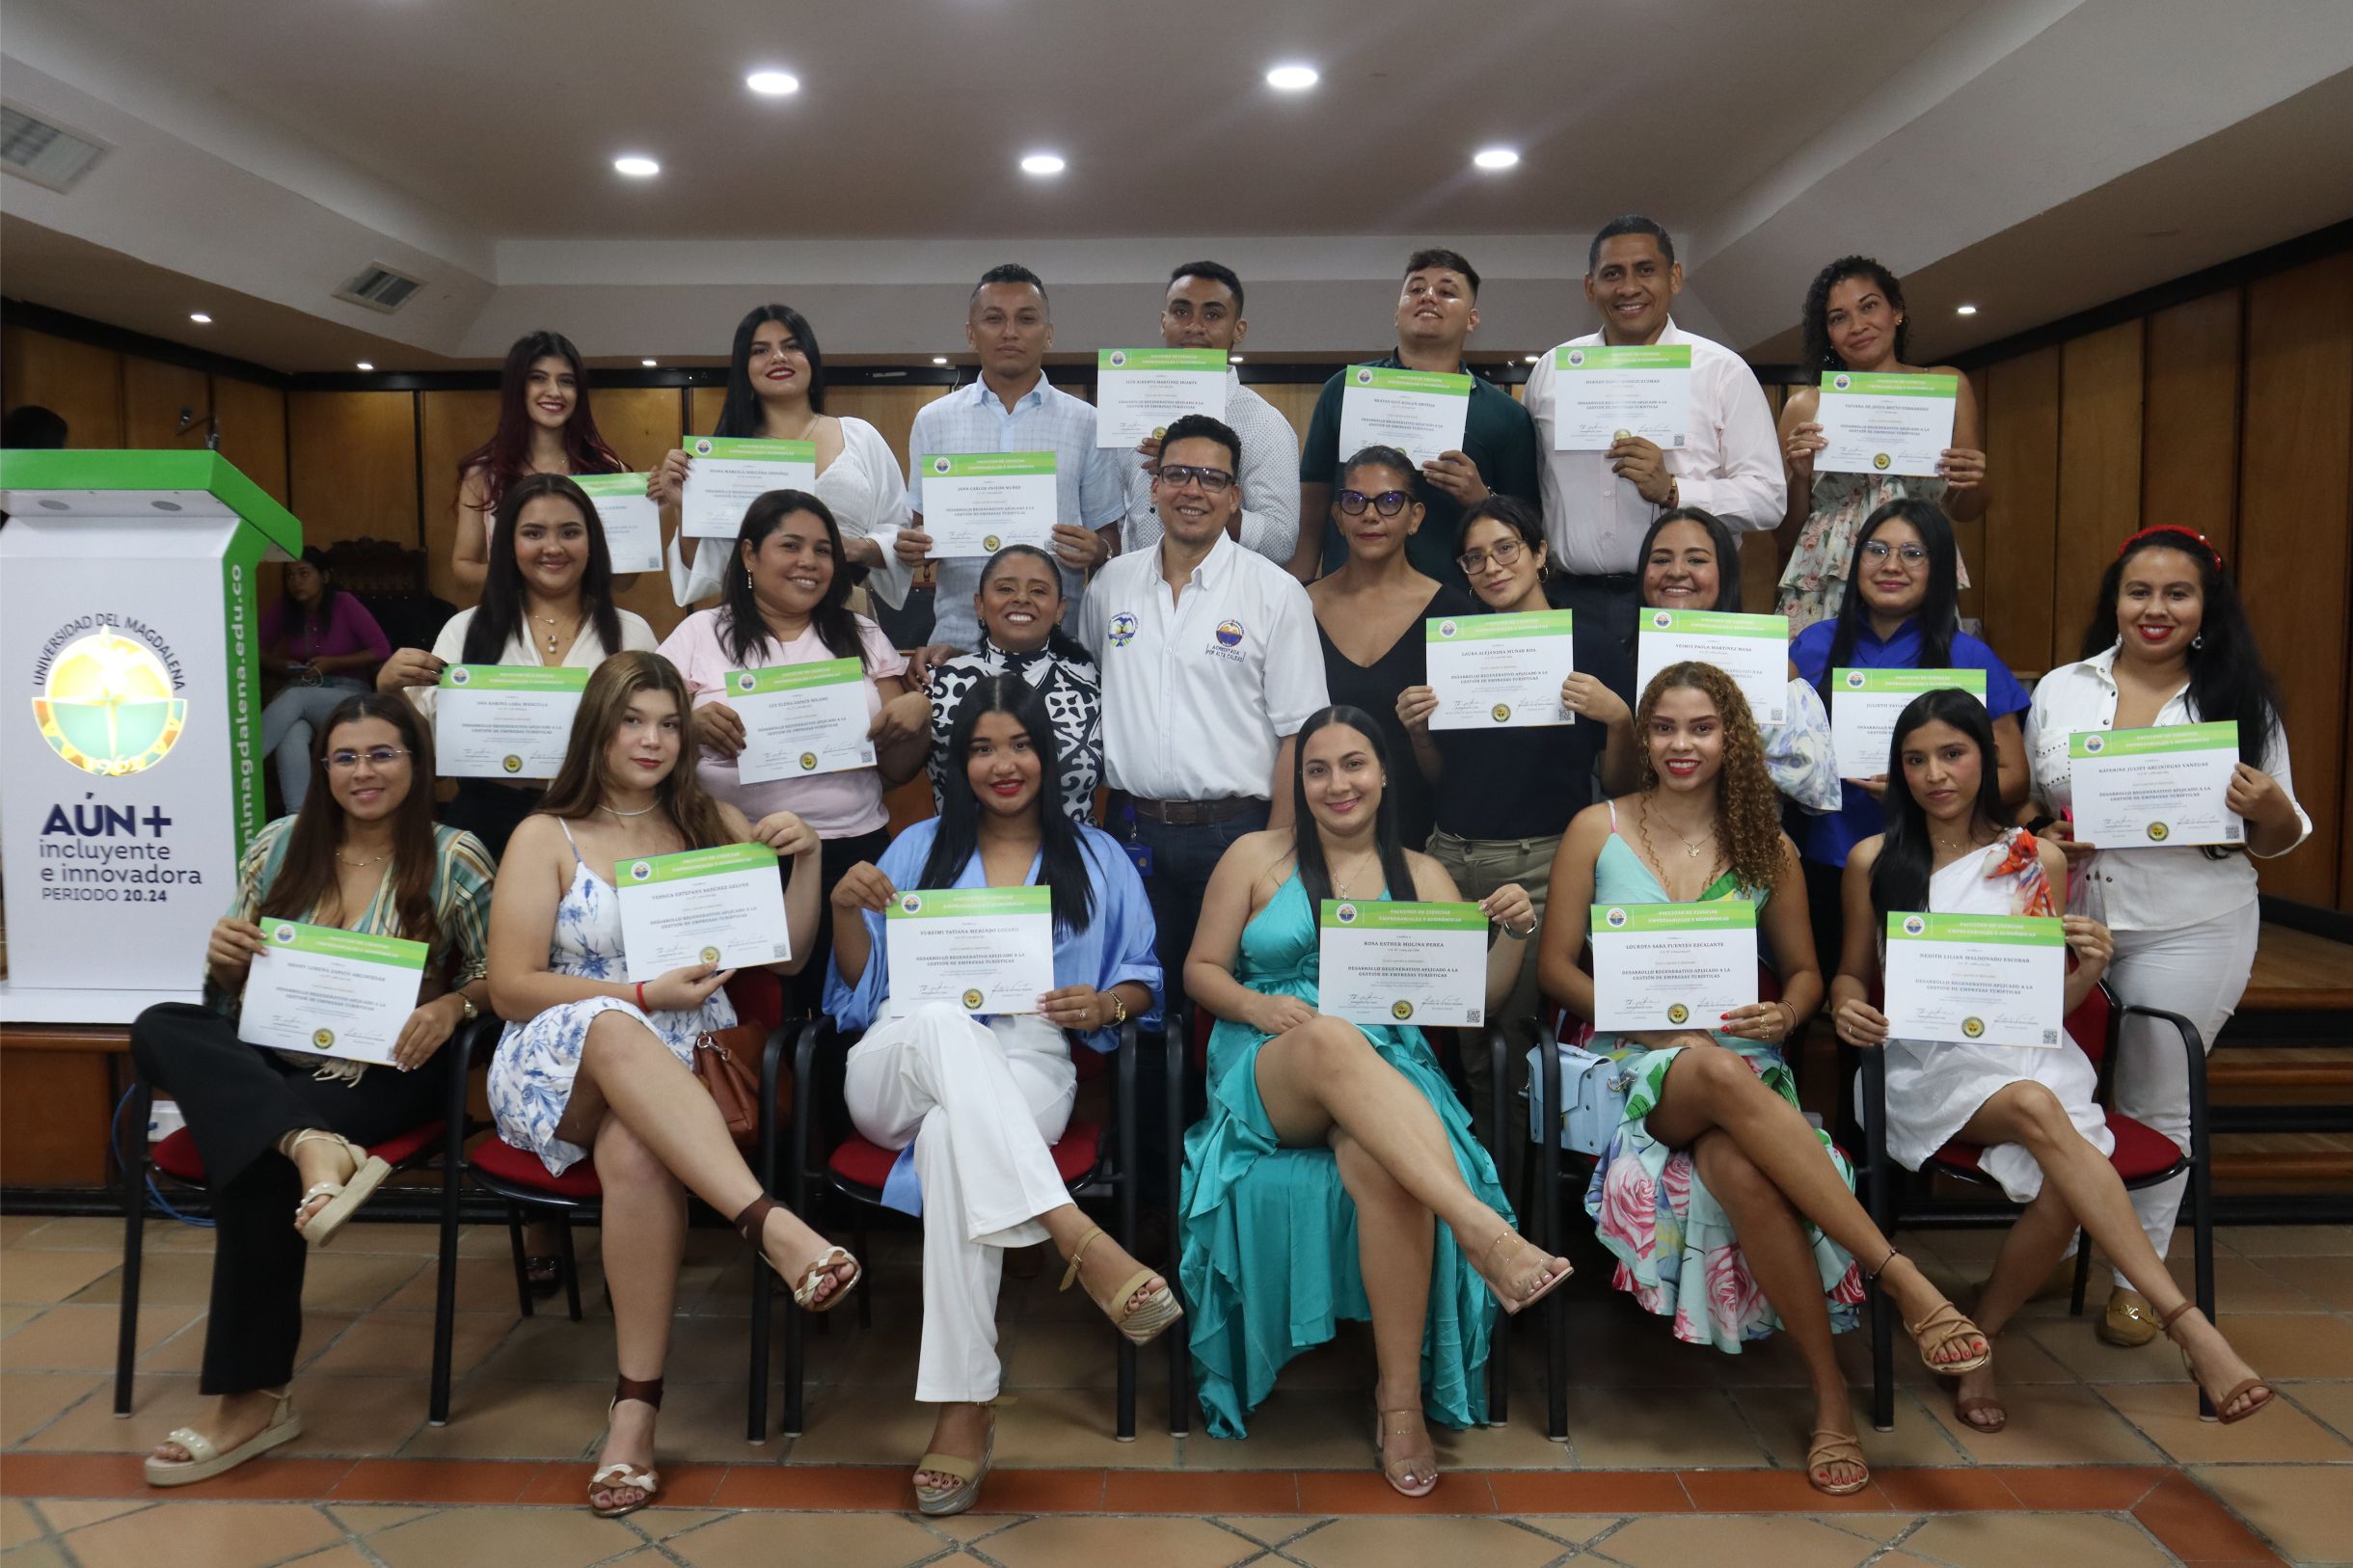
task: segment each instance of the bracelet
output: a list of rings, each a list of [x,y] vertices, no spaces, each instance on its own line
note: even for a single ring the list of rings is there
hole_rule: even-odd
[[[641,1012],[646,1011],[646,1001],[644,991],[644,981],[635,983],[636,1004]]]
[[[1499,928],[1505,936],[1518,940],[1526,940],[1533,936],[1539,929],[1540,922],[1532,918],[1526,931],[1514,931],[1509,926],[1499,923]]]

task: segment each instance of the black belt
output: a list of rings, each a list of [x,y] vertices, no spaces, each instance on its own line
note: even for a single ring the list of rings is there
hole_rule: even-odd
[[[1202,825],[1231,821],[1268,803],[1257,797],[1232,797],[1198,801],[1160,801],[1130,796],[1130,802],[1138,816],[1168,825]]]

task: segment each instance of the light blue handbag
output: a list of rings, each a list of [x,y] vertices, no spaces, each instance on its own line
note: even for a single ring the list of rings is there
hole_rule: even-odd
[[[1529,1052],[1531,1089],[1528,1096],[1531,1140],[1541,1142],[1555,1134],[1564,1149],[1597,1157],[1606,1151],[1624,1117],[1627,1098],[1635,1075],[1632,1065],[1591,1052],[1581,1044],[1563,1041],[1552,1047],[1557,1054],[1561,1087],[1560,1127],[1553,1134],[1541,1125],[1541,1096],[1533,1087],[1544,1066],[1537,1054],[1548,1047],[1540,1045]]]

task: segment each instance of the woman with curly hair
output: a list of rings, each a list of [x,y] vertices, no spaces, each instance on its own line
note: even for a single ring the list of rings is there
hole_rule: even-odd
[[[1593,1035],[1589,1048],[1624,1063],[1631,1081],[1623,1120],[1596,1165],[1585,1202],[1602,1244],[1620,1260],[1613,1281],[1650,1311],[1672,1319],[1677,1338],[1732,1352],[1785,1326],[1807,1362],[1816,1403],[1807,1466],[1810,1483],[1832,1496],[1857,1492],[1870,1481],[1831,1335],[1853,1326],[1868,1279],[1889,1290],[1930,1370],[1952,1377],[1988,1364],[1990,1346],[1909,1260],[1897,1253],[1855,1200],[1847,1157],[1803,1119],[1781,1048],[1823,997],[1797,850],[1778,828],[1778,801],[1749,708],[1732,680],[1713,665],[1684,662],[1660,672],[1642,695],[1636,718],[1640,782],[1637,792],[1587,809],[1572,822],[1551,870],[1552,908],[1538,950],[1542,988],[1581,1019],[1595,1015],[1595,982],[1581,965],[1587,921],[1564,916],[1599,901],[1614,905],[1740,900],[1756,905],[1762,942],[1776,957],[1783,997],[1732,1009],[1715,1028]]]

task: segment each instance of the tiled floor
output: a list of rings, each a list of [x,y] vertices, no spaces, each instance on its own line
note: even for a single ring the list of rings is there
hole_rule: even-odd
[[[2176,1356],[2104,1347],[2057,1302],[2042,1304],[2001,1342],[2012,1424],[1998,1437],[1967,1432],[1916,1361],[1899,1376],[1897,1429],[1866,1435],[1876,1484],[1842,1506],[1812,1493],[1801,1474],[1805,1401],[1797,1360],[1778,1342],[1734,1359],[1673,1342],[1656,1323],[1589,1284],[1607,1272],[1585,1260],[1568,1311],[1577,1346],[1567,1446],[1543,1437],[1540,1339],[1519,1335],[1508,1425],[1439,1438],[1447,1479],[1426,1503],[1396,1499],[1370,1470],[1364,1411],[1370,1350],[1360,1333],[1295,1364],[1243,1443],[1167,1436],[1159,1358],[1145,1357],[1139,1441],[1112,1441],[1110,1331],[1046,1272],[1008,1282],[1002,1317],[1010,1385],[985,1512],[933,1525],[911,1516],[904,1473],[929,1429],[911,1398],[917,1284],[908,1236],[878,1236],[870,1260],[876,1325],[861,1331],[847,1311],[813,1338],[806,1433],[752,1447],[743,1440],[747,1259],[722,1231],[693,1235],[661,1434],[666,1507],[601,1523],[577,1506],[612,1373],[592,1230],[581,1235],[589,1286],[588,1321],[516,1317],[502,1233],[478,1227],[464,1238],[452,1422],[424,1424],[433,1277],[428,1228],[363,1223],[311,1261],[299,1402],[307,1434],[279,1456],[183,1493],[145,1490],[136,1458],[193,1410],[209,1264],[207,1232],[153,1221],[143,1292],[136,1411],[117,1421],[108,1397],[119,1301],[119,1221],[0,1218],[0,1568],[260,1568],[652,1565],[1413,1565],[1682,1564],[2121,1568],[2176,1563],[2353,1562],[2353,1228],[2226,1230],[2218,1254],[2223,1314],[2238,1342],[2284,1394],[2277,1409],[2229,1431],[2200,1422]],[[1936,1230],[1906,1244],[1950,1288],[1976,1278],[1997,1236]],[[1864,1398],[1865,1345],[1843,1345]]]

